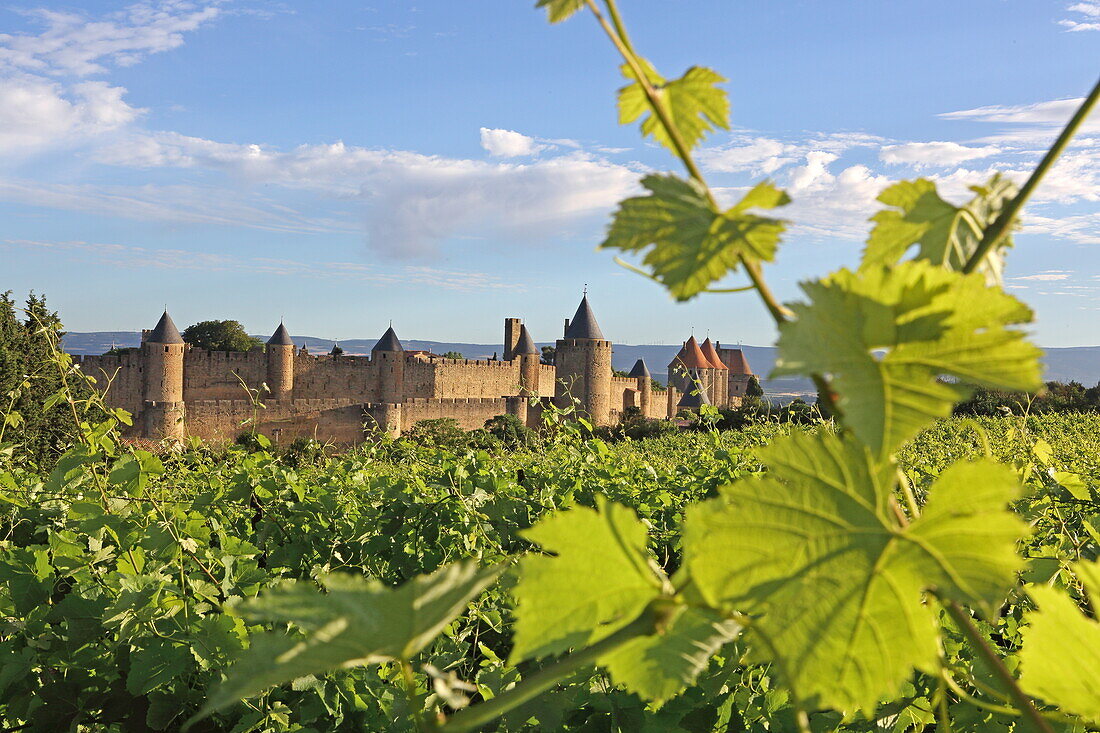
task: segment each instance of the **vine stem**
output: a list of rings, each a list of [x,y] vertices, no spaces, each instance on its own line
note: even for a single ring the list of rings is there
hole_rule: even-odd
[[[400,668],[408,702],[415,726],[417,731],[422,732],[429,730],[426,726],[421,711],[421,701],[416,689],[416,683],[414,673],[411,665],[407,660],[401,659],[399,663]]]
[[[973,272],[991,250],[996,246],[1009,230],[1020,210],[1051,167],[1060,156],[1100,98],[1100,79],[1080,106],[1019,192],[1006,206],[985,233],[982,239],[963,267],[963,272],[968,274]]]
[[[581,650],[576,651],[541,669],[523,680],[509,690],[489,700],[457,712],[439,729],[446,733],[464,733],[477,730],[511,710],[532,699],[576,671],[595,663],[597,659],[640,637],[651,635],[657,631],[659,618],[653,609],[648,608],[627,625],[605,638]]]
[[[979,655],[988,665],[995,675],[1006,687],[1012,700],[1022,715],[1039,733],[1054,733],[1049,724],[1034,706],[1031,700],[1020,688],[1015,679],[975,626],[969,614],[957,602],[941,597],[944,607],[963,633],[971,643]]]
[[[612,27],[593,0],[584,1],[631,70],[642,89],[650,106],[667,133],[675,151],[692,179],[701,185],[705,192],[709,204],[717,211],[719,206],[681,135],[667,107],[643,69],[640,59],[634,52],[625,36],[623,25],[614,0],[605,0],[616,27]],[[759,263],[744,257],[739,257],[741,263],[772,317],[778,324],[790,320],[791,312],[779,302],[764,279]]]

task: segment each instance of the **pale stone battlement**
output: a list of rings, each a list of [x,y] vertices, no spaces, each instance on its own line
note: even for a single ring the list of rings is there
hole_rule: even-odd
[[[480,427],[495,415],[510,414],[534,426],[551,397],[561,407],[579,400],[581,410],[596,424],[610,424],[628,407],[638,407],[650,418],[670,418],[691,399],[724,406],[739,404],[752,376],[740,349],[714,348],[707,340],[705,355],[691,339],[670,367],[670,390],[654,390],[643,361],[631,373],[645,376],[620,377],[611,375],[612,344],[604,338],[586,297],[556,343],[555,364],[544,364],[521,318],[505,319],[504,359],[450,359],[420,352],[407,354],[391,326],[368,356],[313,355],[295,345],[282,323],[265,345],[246,352],[209,351],[186,344],[166,311],[154,329],[143,331],[141,348],[115,355],[73,357],[83,372],[95,378],[107,402],[134,414],[134,435],[155,439],[192,435],[214,441],[233,440],[241,431],[257,429],[281,442],[302,436],[353,444],[375,428],[397,435],[424,419],[453,418],[465,429]],[[265,404],[258,410],[250,393]]]

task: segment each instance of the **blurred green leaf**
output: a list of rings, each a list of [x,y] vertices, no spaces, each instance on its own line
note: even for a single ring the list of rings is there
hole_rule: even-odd
[[[747,213],[749,209],[770,209],[790,203],[787,195],[767,182],[758,184],[734,206],[723,212],[716,211],[708,200],[705,189],[697,182],[670,175],[651,174],[642,179],[642,185],[650,191],[650,195],[625,199],[620,205],[600,249],[614,248],[629,252],[646,251],[643,261],[677,300],[688,300],[738,267],[741,258],[766,261],[773,259],[785,224],[780,220]]]

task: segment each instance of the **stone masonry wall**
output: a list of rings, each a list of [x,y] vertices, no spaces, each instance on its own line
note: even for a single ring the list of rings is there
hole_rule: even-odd
[[[402,403],[402,413],[401,430],[406,431],[418,422],[423,420],[443,418],[454,418],[463,429],[469,430],[483,427],[487,420],[506,413],[506,400],[502,398],[459,398],[457,399],[414,399]]]

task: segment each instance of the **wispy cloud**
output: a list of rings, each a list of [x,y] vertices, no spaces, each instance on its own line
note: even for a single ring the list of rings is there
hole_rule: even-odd
[[[355,281],[379,285],[420,286],[467,292],[508,291],[525,291],[524,286],[486,273],[410,265],[386,269],[355,262],[302,261],[293,259],[256,257],[244,258],[226,254],[167,248],[151,248],[129,245],[75,241],[48,241],[17,239],[6,239],[0,246],[50,253],[71,259],[131,269],[194,270],[209,272],[233,272],[325,280]]]
[[[131,66],[149,55],[177,48],[184,43],[183,34],[194,30],[218,16],[220,2],[195,3],[188,0],[163,0],[159,2],[139,2],[121,11],[99,18],[90,18],[82,14],[44,9],[31,10],[26,13],[46,27],[39,34],[0,34],[0,67],[44,74],[82,76],[105,72],[108,65]]]
[[[1071,32],[1088,31],[1100,31],[1100,2],[1087,1],[1073,3],[1067,7],[1067,12],[1072,13],[1071,17],[1059,20],[1059,24]]]
[[[1001,149],[993,146],[971,147],[952,142],[935,141],[933,142],[915,142],[885,146],[880,149],[879,154],[880,159],[889,164],[905,164],[920,168],[953,166],[970,160],[988,157],[999,154]]]

